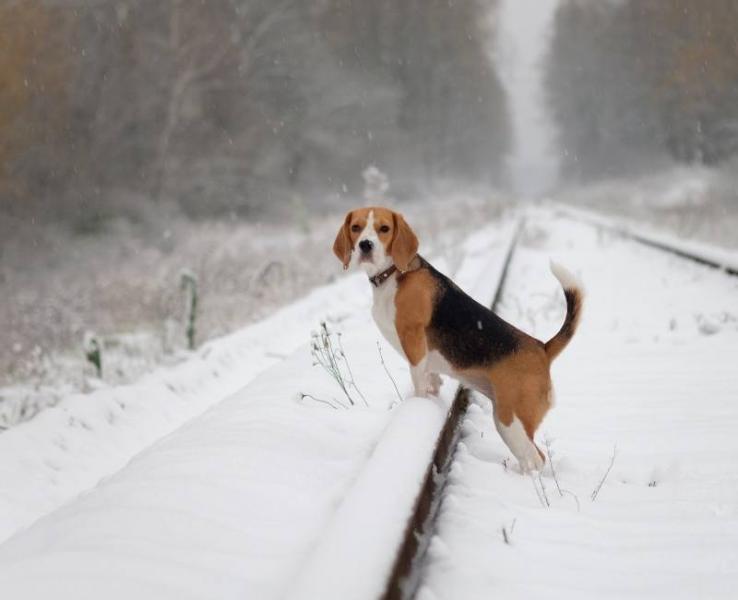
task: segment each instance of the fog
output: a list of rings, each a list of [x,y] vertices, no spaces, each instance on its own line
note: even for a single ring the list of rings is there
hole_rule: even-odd
[[[172,209],[191,218],[283,218],[296,210],[349,206],[363,196],[365,168],[374,165],[388,176],[395,201],[415,200],[440,187],[504,189],[535,197],[573,181],[589,181],[675,165],[725,166],[738,150],[738,65],[736,45],[737,7],[730,0],[688,1],[493,0],[486,2],[389,2],[225,0],[166,0],[154,3],[137,0],[5,1],[0,9],[2,94],[0,98],[0,210],[6,218],[63,223],[75,231],[95,233],[116,217],[146,222]]]
[[[208,0],[21,0],[5,0],[0,6],[0,319],[7,342],[0,354],[0,370],[5,381],[53,379],[61,370],[58,352],[77,354],[85,330],[142,335],[134,354],[166,354],[172,322],[181,319],[180,269],[192,270],[200,279],[203,311],[197,343],[232,330],[335,275],[328,246],[334,223],[346,209],[368,202],[389,203],[413,215],[418,227],[464,235],[482,215],[546,199],[583,205],[653,223],[681,234],[735,247],[738,222],[738,5],[732,0],[494,0],[474,2],[439,0]]]
[[[551,40],[553,15],[558,4],[558,0],[502,0],[500,4],[496,48],[496,64],[508,98],[512,135],[511,147],[507,161],[509,182],[515,192],[528,196],[534,196],[551,189],[556,184],[558,176],[558,150],[556,146],[554,125],[546,105],[544,71],[547,54]]]

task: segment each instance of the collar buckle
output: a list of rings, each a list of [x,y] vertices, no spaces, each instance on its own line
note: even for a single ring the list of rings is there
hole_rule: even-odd
[[[424,263],[423,259],[417,254],[410,263],[406,271],[401,271],[393,264],[387,269],[369,278],[370,283],[376,288],[380,287],[380,286],[396,272],[398,272],[402,275],[409,272],[414,271],[422,267]]]
[[[374,276],[369,278],[370,283],[376,288],[380,286],[388,279],[397,271],[397,267],[393,264],[389,268]]]

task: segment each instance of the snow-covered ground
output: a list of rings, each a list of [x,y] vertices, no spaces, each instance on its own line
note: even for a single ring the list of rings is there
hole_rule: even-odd
[[[59,404],[43,411],[32,420],[16,426],[0,434],[0,540],[96,484],[100,479],[124,466],[135,454],[250,382],[258,373],[279,362],[306,343],[321,318],[344,319],[353,311],[357,313],[369,306],[362,280],[358,275],[317,290],[259,323],[205,345],[193,358],[172,368],[159,369],[132,385],[102,389],[92,393],[66,396]]]
[[[0,436],[0,467],[3,534],[17,533],[0,546],[0,589],[11,598],[73,597],[78,598],[175,598],[281,598],[299,574],[305,594],[316,577],[308,557],[317,560],[348,532],[339,523],[357,521],[356,514],[378,502],[368,502],[364,490],[379,489],[375,483],[396,469],[396,483],[405,487],[386,497],[386,516],[374,514],[378,526],[365,529],[365,540],[374,539],[374,571],[367,571],[369,558],[353,563],[379,589],[394,557],[390,549],[398,544],[455,385],[446,384],[442,403],[416,399],[399,404],[394,385],[382,366],[376,344],[379,336],[369,317],[370,290],[363,275],[354,275],[316,291],[262,323],[205,347],[197,359],[151,376],[138,385],[69,399]],[[477,297],[490,300],[514,224],[497,222],[468,237],[453,261],[433,261]],[[325,372],[312,364],[308,333],[324,317],[339,332],[357,385],[367,399],[368,407],[353,390],[357,405],[347,409],[327,406],[348,403]],[[386,346],[382,355],[403,396],[411,391],[406,363]],[[239,393],[217,403],[230,388],[252,379]],[[212,405],[211,409],[168,435],[186,419]],[[132,455],[155,441],[123,468]]]
[[[738,581],[738,377],[738,279],[579,223],[542,213],[529,221],[522,246],[513,259],[501,315],[545,340],[559,327],[563,312],[557,286],[545,269],[550,255],[581,274],[587,288],[584,318],[574,341],[552,367],[557,401],[539,432],[540,443],[548,438],[560,492],[548,466],[540,482],[520,475],[493,426],[488,402],[481,399],[471,406],[423,576],[422,600],[458,600],[488,597],[521,598],[658,598],[735,598]],[[594,502],[592,495],[605,477]],[[605,478],[614,452],[614,465]]]
[[[192,361],[154,373],[133,386],[72,397],[0,436],[0,568],[0,591],[7,598],[302,598],[317,599],[374,598],[381,590],[455,383],[445,383],[441,402],[411,398],[401,403],[376,351],[379,335],[369,317],[370,292],[362,275],[353,275],[319,289],[262,322],[204,347]],[[541,210],[530,216],[513,260],[501,309],[503,316],[541,338],[550,337],[563,320],[562,292],[547,267],[550,256],[582,275],[587,288],[585,316],[575,339],[553,367],[558,402],[540,429],[540,442],[549,439],[557,481],[548,468],[540,480],[521,476],[493,426],[488,401],[477,398],[469,411],[422,577],[421,600],[451,600],[490,597],[732,597],[738,580],[738,444],[735,440],[738,392],[738,279]],[[513,226],[494,222],[434,263],[481,300],[489,301]],[[356,382],[368,405],[352,390],[356,406],[335,408],[348,402],[325,372],[312,364],[308,337],[323,317],[339,332]],[[384,344],[383,358],[403,397],[411,392],[406,363]]]
[[[257,323],[206,344],[193,354],[178,357],[179,365],[157,369],[128,385],[111,385],[100,382],[99,390],[86,394],[70,392],[62,378],[54,378],[59,387],[35,393],[40,411],[31,427],[23,423],[25,417],[13,417],[19,410],[28,409],[29,389],[21,385],[14,400],[0,388],[0,481],[7,482],[0,486],[0,540],[96,484],[103,477],[123,466],[132,456],[248,383],[259,373],[307,343],[311,331],[323,319],[340,321],[354,315],[368,315],[369,300],[362,277],[355,276],[324,286]],[[303,271],[338,275],[337,262],[329,249],[337,225],[324,223],[309,236],[298,241],[283,238],[272,229],[249,241],[247,228],[212,253],[230,257],[227,261],[212,259],[223,279],[228,280],[235,268],[232,256],[240,246],[250,249],[270,235],[286,244],[271,257],[281,261],[297,254]],[[476,235],[464,241],[474,224],[466,223],[448,207],[417,218],[427,251],[441,253],[451,273],[472,264],[475,240],[482,239],[482,246],[489,241]],[[498,203],[466,198],[462,202],[464,210],[479,217],[497,212]],[[285,298],[294,297],[296,286],[305,280],[296,280],[288,286],[276,286]],[[259,296],[262,305],[274,310],[269,285],[266,294]],[[242,313],[247,314],[256,303],[255,297],[244,292],[247,297]],[[239,265],[261,263],[260,255]],[[213,291],[211,303],[226,300]],[[76,372],[80,365],[69,362],[67,371]],[[444,215],[448,216],[448,227],[442,227]],[[159,272],[153,271],[150,278],[157,279]],[[146,365],[150,370],[156,359]],[[268,255],[268,247],[259,251]]]

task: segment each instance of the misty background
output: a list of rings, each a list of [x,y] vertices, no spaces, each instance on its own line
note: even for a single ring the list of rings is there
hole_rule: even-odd
[[[90,386],[89,377],[80,378],[81,340],[86,331],[98,333],[113,359],[105,381],[126,381],[158,363],[173,360],[182,348],[182,268],[197,276],[199,291],[198,343],[252,321],[339,273],[329,248],[341,213],[367,201],[388,202],[407,212],[423,237],[446,240],[449,250],[482,220],[521,203],[555,199],[641,219],[683,234],[736,248],[738,241],[738,4],[731,0],[206,0],[4,0],[0,7],[0,318],[4,344],[0,354],[0,380],[5,384]]]

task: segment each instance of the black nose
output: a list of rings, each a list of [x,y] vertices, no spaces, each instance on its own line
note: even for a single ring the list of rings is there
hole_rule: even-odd
[[[363,240],[359,243],[359,247],[363,253],[367,254],[372,251],[373,247],[373,243],[369,240]]]

